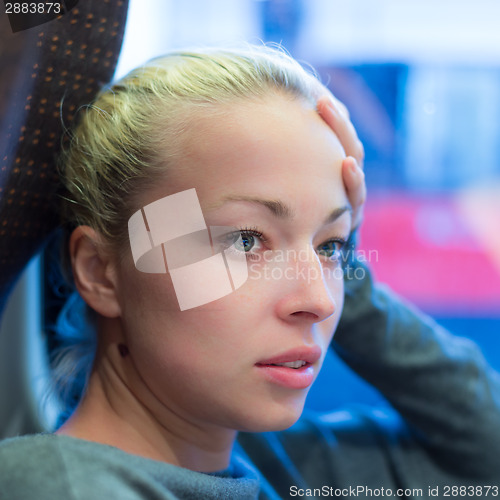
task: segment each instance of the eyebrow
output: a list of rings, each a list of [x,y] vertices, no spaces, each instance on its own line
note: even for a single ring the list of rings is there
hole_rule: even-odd
[[[294,211],[285,203],[280,200],[274,200],[264,199],[257,197],[239,195],[237,196],[227,196],[222,198],[221,202],[211,208],[217,208],[227,202],[249,202],[265,206],[276,218],[289,220],[295,217]],[[323,223],[325,225],[333,222],[346,212],[352,213],[351,207],[347,205],[335,209],[326,217]]]

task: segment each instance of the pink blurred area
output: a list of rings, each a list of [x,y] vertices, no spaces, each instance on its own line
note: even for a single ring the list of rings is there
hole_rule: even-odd
[[[488,214],[494,221],[485,221],[485,207],[480,202],[466,203],[456,195],[417,195],[404,192],[391,191],[370,194],[365,213],[365,220],[361,229],[359,251],[368,259],[377,279],[388,284],[395,291],[428,312],[441,315],[468,316],[500,316],[500,253],[497,245],[500,232],[500,212],[492,213],[491,206]],[[479,195],[478,200],[485,199]]]

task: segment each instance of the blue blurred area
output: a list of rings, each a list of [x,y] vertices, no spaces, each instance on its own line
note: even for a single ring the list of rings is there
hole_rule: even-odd
[[[326,357],[321,372],[312,387],[308,395],[306,402],[306,408],[317,411],[330,411],[361,404],[365,404],[373,406],[383,406],[388,404],[378,391],[368,384],[360,377],[343,363],[343,362],[330,351]]]
[[[488,361],[495,369],[500,371],[500,315],[497,317],[474,317],[470,318],[452,317],[434,317],[438,322],[450,331],[457,335],[470,338],[480,346],[485,357]]]
[[[378,406],[388,405],[388,403],[376,390],[350,369],[338,358],[331,352],[329,352],[321,372],[309,393],[306,405],[308,409],[319,411],[330,411],[335,409],[363,404]],[[500,316],[496,318],[467,318],[447,317],[435,318],[438,323],[456,335],[470,338],[478,344],[487,360],[493,368],[500,370]]]
[[[319,73],[335,95],[347,105],[353,122],[365,147],[367,176],[370,188],[401,189],[418,192],[447,192],[500,179],[500,123],[497,118],[500,113],[500,68],[475,66],[435,66],[384,63],[358,65],[321,67]]]

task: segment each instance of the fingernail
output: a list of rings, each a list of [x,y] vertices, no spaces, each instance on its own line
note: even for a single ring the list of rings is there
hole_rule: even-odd
[[[337,113],[339,112],[337,107],[332,99],[328,99],[328,105],[333,112]]]
[[[337,109],[331,97],[325,94],[318,99],[318,101],[322,101],[326,107],[327,107],[334,112],[337,112]]]
[[[355,175],[357,175],[359,170],[359,169],[355,160],[351,157],[349,157],[349,168],[351,172]]]
[[[364,172],[358,165],[357,163],[353,158],[350,162],[349,168],[353,176],[354,176],[361,179],[364,177]]]

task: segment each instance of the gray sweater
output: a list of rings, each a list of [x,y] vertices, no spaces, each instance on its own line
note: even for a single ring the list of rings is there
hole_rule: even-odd
[[[229,469],[215,474],[199,473],[129,454],[109,446],[57,435],[45,434],[9,439],[0,444],[0,500],[174,499],[223,499],[331,497],[336,498],[387,496],[408,498],[489,497],[500,496],[500,376],[485,361],[477,346],[468,340],[455,337],[381,287],[374,286],[365,268],[364,278],[346,282],[346,305],[332,347],[348,365],[382,392],[395,409],[343,411],[320,415],[304,415],[295,426],[284,432],[257,434],[241,434]]]

